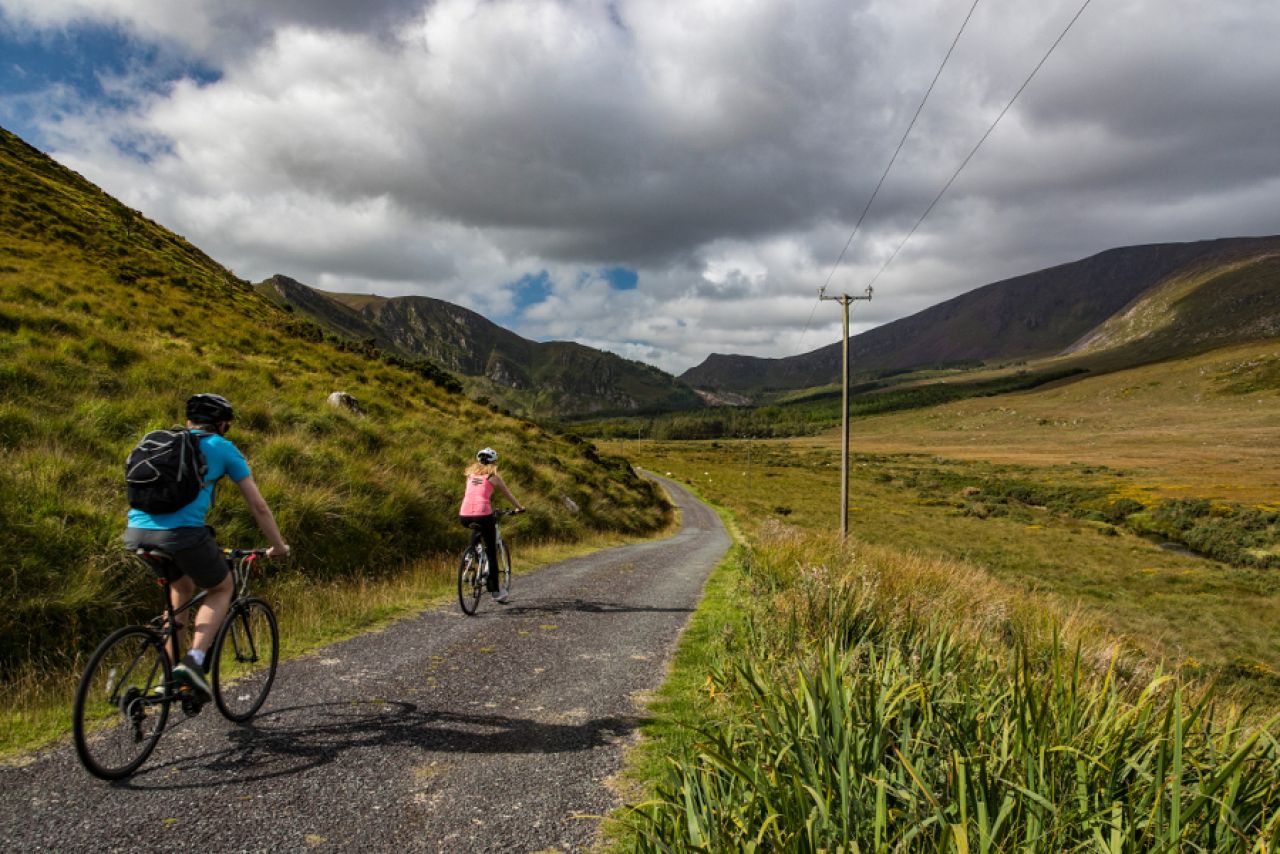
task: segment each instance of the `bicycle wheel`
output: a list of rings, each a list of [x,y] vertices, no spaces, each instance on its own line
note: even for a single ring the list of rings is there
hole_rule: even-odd
[[[497,545],[498,551],[498,562],[499,584],[500,588],[510,592],[511,588],[511,577],[512,573],[510,557],[505,542],[499,541]]]
[[[266,699],[275,678],[279,649],[278,625],[273,611],[265,601],[251,597],[234,601],[215,639],[212,649],[211,685],[214,699],[223,715],[232,721],[244,722],[254,715]]]
[[[73,706],[73,732],[76,751],[86,770],[101,779],[116,780],[132,774],[149,756],[163,731],[169,713],[170,701],[171,667],[160,636],[143,626],[130,626],[116,631],[100,644],[91,657],[78,685]]]
[[[458,573],[458,595],[460,606],[465,614],[472,615],[476,612],[480,599],[485,587],[485,582],[482,576],[479,554],[477,550],[469,547],[463,552]]]

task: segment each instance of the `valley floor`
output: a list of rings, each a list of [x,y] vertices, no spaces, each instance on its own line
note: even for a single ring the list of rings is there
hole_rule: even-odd
[[[1183,672],[1216,678],[1246,698],[1280,707],[1280,569],[1228,565],[1079,513],[1084,506],[1108,507],[1123,498],[1150,507],[1171,498],[1229,502],[1270,514],[1280,510],[1280,397],[1272,377],[1280,363],[1280,345],[1221,350],[1201,357],[1102,376],[1023,394],[966,400],[941,407],[856,420],[852,427],[850,534],[858,541],[963,560],[1015,588],[1044,595]],[[729,507],[747,530],[771,519],[804,528],[839,528],[840,436],[838,432],[796,440],[692,442],[622,442],[605,446],[652,470],[690,483],[708,498]]]

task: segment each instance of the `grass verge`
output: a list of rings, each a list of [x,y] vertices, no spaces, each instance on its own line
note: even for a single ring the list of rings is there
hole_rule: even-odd
[[[1161,673],[1133,649],[1038,597],[1011,590],[975,567],[767,524],[716,573],[654,708],[661,720],[648,726],[630,770],[645,795],[614,815],[609,827],[614,850],[663,851],[979,850],[1264,851],[1280,842],[1280,727],[1247,724],[1236,707],[1217,701],[1211,689]]]

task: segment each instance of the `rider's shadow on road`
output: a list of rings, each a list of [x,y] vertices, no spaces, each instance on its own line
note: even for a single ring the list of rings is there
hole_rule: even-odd
[[[239,783],[296,775],[330,763],[349,750],[387,749],[386,756],[395,756],[394,748],[411,748],[417,751],[478,754],[556,753],[588,750],[607,745],[634,732],[646,719],[635,717],[604,717],[574,725],[543,722],[509,716],[420,710],[414,703],[395,701],[354,701],[295,706],[258,715],[251,724],[226,731],[229,746],[151,766],[117,785],[124,788],[170,790],[225,786],[230,778]]]
[[[503,607],[501,611],[493,611],[494,614],[520,614],[543,613],[557,614],[570,612],[591,613],[677,613],[688,614],[694,611],[689,607],[662,607],[587,600],[579,598],[539,598],[528,603],[510,604]]]

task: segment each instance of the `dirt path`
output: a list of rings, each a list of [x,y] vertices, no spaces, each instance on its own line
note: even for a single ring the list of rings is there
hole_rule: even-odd
[[[349,851],[580,851],[596,837],[598,822],[581,816],[602,815],[617,803],[605,782],[620,769],[622,751],[641,721],[635,695],[660,685],[666,660],[697,601],[707,575],[730,543],[718,517],[677,485],[663,482],[683,513],[683,527],[677,536],[572,559],[516,579],[510,605],[484,602],[477,616],[467,619],[451,601],[384,630],[344,641],[282,666],[265,709],[246,727],[226,722],[212,705],[190,720],[176,710],[155,753],[132,780],[112,786],[82,771],[68,742],[43,752],[25,767],[0,769],[0,842],[5,850],[96,851]]]

